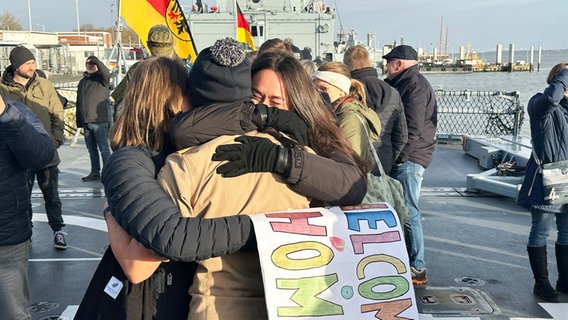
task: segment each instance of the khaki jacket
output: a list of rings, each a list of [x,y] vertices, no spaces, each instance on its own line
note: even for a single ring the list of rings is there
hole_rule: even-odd
[[[215,171],[222,162],[212,161],[211,158],[217,146],[224,144],[232,144],[237,136],[222,136],[203,145],[170,155],[158,176],[158,181],[178,205],[183,215],[209,218],[243,214],[253,214],[291,209],[309,208],[309,202],[307,198],[292,191],[280,176],[272,173],[251,173],[232,178],[224,178]],[[226,319],[238,320],[267,319],[267,317],[259,258],[257,252],[239,252],[225,256],[199,261],[195,279],[190,291],[192,296],[189,319],[209,320]],[[274,141],[271,136],[253,131],[248,135],[267,137]]]
[[[63,107],[55,89],[49,81],[36,75],[31,78],[26,86],[21,85],[13,80],[13,71],[10,65],[3,74],[0,84],[0,94],[5,98],[20,102],[30,108],[37,116],[44,126],[47,132],[51,134],[53,143],[56,149],[60,147],[65,141],[64,132],[64,112]],[[60,160],[57,151],[53,160],[46,166],[49,167],[59,164]]]

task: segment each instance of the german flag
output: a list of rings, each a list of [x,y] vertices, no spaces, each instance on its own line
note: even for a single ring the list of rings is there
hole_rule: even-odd
[[[158,24],[163,24],[167,26],[172,33],[175,43],[175,51],[179,58],[186,59],[190,56],[193,62],[197,55],[196,49],[187,22],[180,6],[178,0],[121,0],[120,14],[123,18],[128,26],[133,29],[143,42],[147,50],[148,48],[146,43],[150,28]]]
[[[251,34],[250,26],[248,24],[238,4],[235,0],[237,12],[237,41],[241,42],[246,43],[252,48],[252,50],[256,51],[253,38]]]

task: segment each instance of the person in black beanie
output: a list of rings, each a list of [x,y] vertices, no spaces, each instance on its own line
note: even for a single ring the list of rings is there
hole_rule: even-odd
[[[24,103],[35,113],[51,136],[56,149],[60,147],[65,142],[64,131],[64,112],[62,104],[54,87],[49,81],[41,77],[37,76],[34,56],[30,50],[22,46],[17,46],[10,53],[10,64],[2,75],[0,83],[0,94],[10,99]],[[36,178],[43,195],[48,222],[54,233],[54,245],[56,249],[66,249],[67,245],[65,237],[66,233],[62,230],[65,225],[62,216],[61,202],[58,192],[58,183],[60,158],[56,150],[54,158],[50,163],[42,169],[28,172],[28,183],[30,196]],[[33,214],[30,201],[29,212],[31,220]]]
[[[242,101],[251,97],[251,79],[250,74],[251,62],[246,56],[244,50],[239,50],[240,44],[229,37],[216,42],[214,46],[209,47],[200,52],[192,66],[189,73],[189,93],[193,107],[198,107],[215,103]]]

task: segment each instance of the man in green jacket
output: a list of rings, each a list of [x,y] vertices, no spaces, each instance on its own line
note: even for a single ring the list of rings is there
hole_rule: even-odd
[[[35,70],[35,58],[31,51],[23,46],[18,46],[11,51],[9,56],[10,64],[3,73],[0,83],[0,94],[5,97],[22,103],[30,108],[37,116],[47,131],[51,135],[52,141],[57,150],[64,142],[64,114],[63,107],[52,84],[47,80],[38,76]],[[53,159],[45,168],[28,172],[28,183],[30,194],[36,177],[44,198],[46,212],[50,226],[54,233],[54,246],[58,249],[67,249],[65,234],[61,229],[65,226],[62,217],[61,203],[58,192],[58,182],[60,157],[56,151]],[[30,201],[29,212],[31,220],[32,212],[31,203]]]
[[[174,39],[172,33],[167,26],[158,23],[149,30],[147,42],[147,46],[150,51],[151,56],[158,57],[166,57],[174,59],[178,57],[177,56],[174,50]],[[120,110],[122,106],[122,102],[126,88],[134,71],[138,65],[139,61],[130,67],[125,76],[112,92],[111,95],[114,101],[114,111],[113,116],[115,120],[120,113]]]

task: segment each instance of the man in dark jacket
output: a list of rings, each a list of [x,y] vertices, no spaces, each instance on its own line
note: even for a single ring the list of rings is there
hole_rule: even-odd
[[[367,106],[375,111],[378,115],[381,121],[381,132],[378,140],[375,146],[385,172],[389,174],[396,160],[400,154],[408,139],[407,123],[401,98],[398,91],[379,78],[376,68],[372,67],[372,63],[369,53],[366,48],[360,45],[355,45],[348,48],[345,53],[343,61],[351,70],[351,74],[352,78],[360,81],[365,85],[366,99]]]
[[[111,153],[108,139],[110,119],[111,120],[109,112],[110,106],[110,75],[109,71],[102,61],[95,56],[89,56],[86,61],[86,70],[83,77],[78,84],[77,95],[77,101],[76,120],[77,128],[84,128],[85,143],[89,153],[91,165],[91,170],[89,175],[81,179],[87,181],[99,180],[101,167],[99,157],[99,148],[104,165]]]
[[[0,308],[3,319],[31,319],[28,308],[29,296],[27,275],[30,241],[32,230],[28,214],[29,200],[29,191],[26,179],[26,170],[36,170],[44,167],[53,159],[55,151],[50,135],[46,132],[40,121],[30,109],[18,102],[6,100],[0,94],[0,258]]]
[[[405,237],[410,260],[412,278],[414,284],[425,284],[428,280],[426,273],[424,257],[424,244],[420,210],[418,206],[423,173],[431,161],[435,145],[434,141],[437,123],[437,105],[434,91],[425,77],[419,73],[418,59],[416,49],[406,45],[400,45],[382,57],[387,60],[387,82],[398,90],[401,96],[404,106],[408,130],[408,140],[397,160],[393,169],[391,175],[401,182],[404,188],[405,202],[409,212],[409,218],[405,225]]]
[[[8,66],[2,76],[0,84],[0,94],[9,99],[18,101],[29,107],[41,121],[47,132],[51,134],[52,141],[56,149],[60,147],[65,141],[64,132],[64,114],[63,107],[55,89],[49,81],[37,75],[35,71],[35,58],[29,50],[21,45],[11,50],[9,58],[11,65]],[[44,198],[46,214],[50,225],[54,233],[54,245],[56,249],[67,249],[65,234],[62,229],[65,225],[62,216],[61,202],[58,192],[58,184],[59,172],[58,165],[60,161],[57,151],[52,160],[45,168],[33,171],[28,171],[28,186],[31,193],[36,177]],[[32,217],[31,201],[29,209],[30,221]]]

